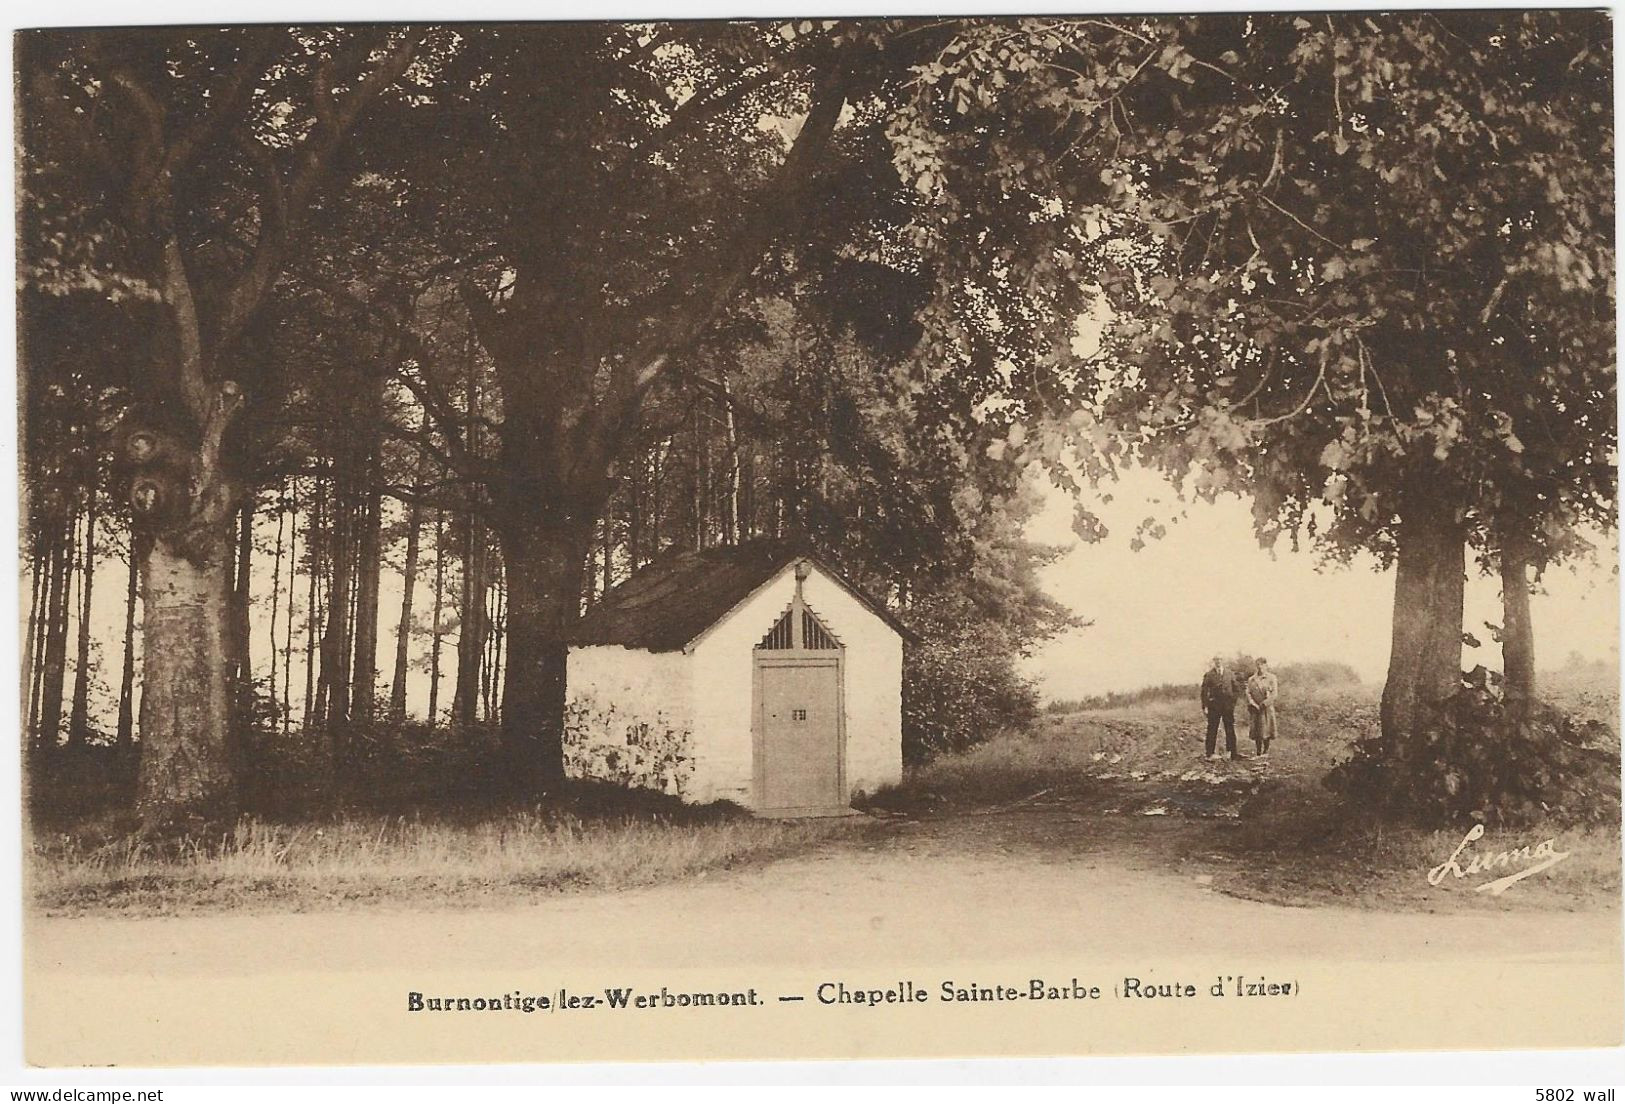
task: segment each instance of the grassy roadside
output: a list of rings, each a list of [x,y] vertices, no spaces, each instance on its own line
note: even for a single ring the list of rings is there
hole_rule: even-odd
[[[50,915],[108,911],[155,914],[260,908],[291,911],[379,902],[424,909],[442,903],[459,907],[564,891],[611,890],[694,877],[786,856],[853,829],[849,821],[761,821],[727,805],[693,810],[655,800],[648,809],[598,814],[572,807],[508,810],[474,818],[354,815],[298,824],[246,818],[219,838],[174,840],[157,846],[108,825],[36,833],[28,851],[24,882],[32,903]]]
[[[1049,715],[1031,732],[1001,734],[963,753],[942,756],[864,802],[875,813],[964,824],[1038,854],[1065,855],[1082,837],[1121,860],[1175,870],[1229,895],[1283,905],[1340,904],[1372,908],[1438,910],[1569,909],[1620,904],[1619,826],[1581,830],[1550,825],[1487,834],[1475,850],[1498,851],[1550,840],[1570,857],[1497,897],[1474,892],[1476,884],[1509,871],[1429,885],[1425,873],[1451,856],[1468,827],[1440,832],[1384,824],[1336,802],[1320,782],[1358,735],[1376,724],[1376,688],[1352,687],[1307,694],[1283,704],[1281,735],[1268,761],[1202,761],[1202,726],[1193,703],[1176,701]],[[36,827],[26,854],[25,888],[32,905],[54,915],[100,912],[168,913],[251,909],[293,911],[376,903],[410,908],[463,907],[573,891],[612,890],[685,879],[770,861],[843,841],[880,842],[897,834],[884,822],[758,820],[732,806],[689,807],[664,796],[579,784],[546,806],[400,815],[356,812],[322,819],[249,818],[216,838],[143,843],[117,817]],[[1573,713],[1617,724],[1617,688],[1550,686]]]
[[[1288,701],[1282,708],[1282,733],[1267,761],[1203,761],[1202,722],[1194,702],[1156,701],[1120,708],[1049,714],[1032,733],[1002,735],[961,754],[945,756],[909,772],[903,784],[875,795],[871,803],[882,811],[923,815],[977,809],[1032,810],[1032,826],[1007,829],[1041,841],[1045,806],[1064,805],[1070,815],[1096,818],[1094,830],[1118,839],[1117,847],[1160,848],[1165,862],[1222,893],[1280,905],[1340,904],[1357,907],[1428,910],[1568,909],[1619,905],[1621,844],[1618,826],[1588,829],[1541,823],[1520,830],[1491,830],[1458,860],[1465,871],[1473,852],[1495,853],[1548,840],[1569,857],[1494,897],[1474,888],[1525,863],[1457,880],[1447,871],[1439,886],[1429,884],[1426,873],[1452,856],[1471,824],[1447,832],[1385,823],[1340,803],[1320,783],[1332,766],[1346,756],[1354,739],[1377,724],[1377,687],[1332,687]],[[1577,716],[1617,725],[1617,689],[1585,679],[1570,685],[1553,679],[1546,691]]]

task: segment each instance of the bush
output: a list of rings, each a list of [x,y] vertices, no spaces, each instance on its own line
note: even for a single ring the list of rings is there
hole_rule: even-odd
[[[388,810],[441,807],[453,808],[490,801],[505,791],[498,733],[494,726],[436,727],[423,722],[375,720],[369,723],[352,722],[346,733],[346,762],[333,764],[326,734],[320,729],[296,730],[286,734],[256,728],[251,737],[251,759],[245,776],[244,809],[264,815],[301,816],[334,807]]]
[[[942,752],[963,750],[1007,730],[1029,727],[1039,715],[1038,689],[1018,673],[1008,651],[992,648],[973,636],[946,640],[925,640],[906,651],[902,694],[904,762],[917,765]]]
[[[1620,816],[1620,754],[1606,726],[1594,721],[1577,724],[1567,713],[1542,702],[1523,710],[1509,709],[1489,694],[1466,690],[1427,710],[1419,729],[1390,753],[1378,734],[1356,741],[1352,758],[1334,767],[1325,780],[1327,787],[1366,808],[1425,826],[1457,826],[1467,817],[1490,826],[1521,826],[1544,820],[1567,824],[1617,824]]]
[[[326,735],[319,729],[251,732],[242,751],[247,768],[240,797],[243,815],[295,822],[341,814],[432,815],[467,821],[530,805],[510,791],[497,728],[487,723],[464,727],[431,726],[426,723],[375,721],[350,725],[345,764],[334,765]],[[133,804],[137,757],[120,755],[111,747],[90,747],[73,752],[66,749],[29,768],[29,812],[34,829],[50,831],[104,821],[113,837],[135,829]],[[643,776],[632,777],[625,770],[612,781],[582,779],[546,796],[547,805],[586,816],[678,816],[688,807]],[[643,732],[638,725],[632,743],[650,744],[671,734]],[[662,746],[655,769],[667,770],[673,762]]]

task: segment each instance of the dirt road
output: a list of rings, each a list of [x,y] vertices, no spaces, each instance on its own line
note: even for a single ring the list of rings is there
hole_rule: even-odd
[[[548,985],[621,983],[777,986],[816,1011],[817,984],[835,978],[858,984],[1008,973],[1025,984],[1027,976],[1191,976],[1211,982],[1218,971],[1294,976],[1329,1001],[1368,986],[1358,1004],[1390,1000],[1394,984],[1421,985],[1407,1009],[1440,1001],[1441,1042],[1470,1046],[1497,1030],[1506,1044],[1577,1040],[1571,1012],[1595,1007],[1583,1030],[1604,1039],[1617,1034],[1620,943],[1618,910],[1581,912],[1383,913],[1335,907],[1285,908],[1220,895],[1185,869],[1163,868],[1156,845],[1126,859],[1115,820],[1052,809],[930,818],[855,831],[812,855],[689,881],[612,894],[542,897],[518,907],[460,910],[443,901],[425,909],[209,915],[167,918],[44,918],[30,922],[30,1040],[72,1031],[67,1048],[40,1056],[112,1055],[129,1062],[198,1045],[215,1061],[376,1060],[518,1057],[486,1025],[471,1039],[458,1026],[420,1032],[421,1018],[406,1017],[390,1032],[340,1046],[334,1025],[351,1023],[315,994],[346,994],[344,1008],[382,1006],[395,1016],[406,991],[512,990],[545,973]],[[674,1040],[683,1053],[738,1057],[851,1052],[857,1036],[840,1033],[776,1050],[775,1036],[709,1032]],[[904,1023],[874,1020],[861,1039],[892,1038],[883,1053],[975,1053],[993,1021],[956,1019],[927,1038]],[[1036,1049],[1170,1049],[1110,1033],[1134,1024],[1120,1017],[1045,1044],[1054,1017],[1025,1026]],[[1285,1030],[1275,1011],[1268,1046],[1323,1046],[1349,1038],[1332,1005],[1324,1036],[1306,1006]],[[584,1031],[569,1038],[575,1057],[652,1056],[642,1035]],[[1357,1041],[1376,1046],[1419,1045],[1378,1017]],[[1526,1009],[1544,1007],[1541,986],[1555,986],[1545,1037],[1521,1026]],[[1482,978],[1488,968],[1497,981],[1478,988],[1464,1020],[1454,979]],[[1223,1049],[1237,1045],[1227,1033],[1172,1048]],[[798,1005],[774,1005],[763,1016],[811,1015]],[[1594,1000],[1576,1002],[1574,986],[1601,983]],[[1028,846],[1037,832],[1068,846]],[[130,1001],[163,1011],[132,1015]],[[296,1011],[285,1008],[289,991],[301,994]]]
[[[1170,848],[1156,846],[1156,834],[1194,830],[1178,821],[1133,824],[1134,848],[1117,846],[1123,820],[1040,809],[919,819],[832,844],[808,856],[689,881],[617,893],[540,897],[523,906],[457,910],[455,902],[427,902],[424,910],[373,909],[303,914],[224,914],[169,918],[52,918],[33,921],[30,936],[40,966],[53,971],[109,973],[252,973],[294,964],[318,970],[365,970],[398,963],[398,948],[431,934],[435,966],[476,968],[541,957],[591,964],[624,962],[632,946],[640,958],[700,967],[746,963],[937,961],[960,957],[1019,956],[1029,950],[1159,956],[1172,953],[1305,955],[1349,960],[1516,956],[1534,961],[1593,960],[1619,955],[1619,913],[1611,910],[1572,913],[1512,910],[1479,914],[1387,913],[1341,907],[1285,908],[1215,894],[1199,874],[1171,867]]]

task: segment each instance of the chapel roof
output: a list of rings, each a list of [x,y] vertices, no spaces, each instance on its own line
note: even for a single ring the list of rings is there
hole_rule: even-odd
[[[653,651],[679,651],[729,613],[756,590],[797,559],[808,559],[906,639],[916,638],[882,603],[874,600],[804,545],[772,541],[753,541],[742,544],[664,554],[603,595],[567,633],[568,643],[579,645],[616,645]]]

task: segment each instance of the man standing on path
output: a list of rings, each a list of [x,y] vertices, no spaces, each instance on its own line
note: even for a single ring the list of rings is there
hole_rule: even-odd
[[[1232,760],[1243,758],[1237,751],[1234,721],[1234,713],[1237,694],[1234,678],[1226,668],[1222,657],[1215,656],[1201,683],[1200,702],[1207,721],[1206,734],[1205,757],[1210,760],[1214,757],[1218,727],[1222,720],[1225,731],[1227,752]]]

